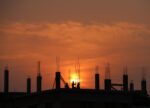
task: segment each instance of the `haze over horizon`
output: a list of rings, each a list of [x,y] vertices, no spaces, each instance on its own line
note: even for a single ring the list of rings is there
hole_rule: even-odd
[[[113,82],[121,82],[122,80],[123,67],[127,65],[128,66],[129,82],[133,79],[136,89],[140,89],[140,85],[142,69],[143,65],[146,69],[146,75],[148,90],[150,92],[150,42],[150,2],[149,0],[124,0],[126,1],[116,0],[111,1],[105,0],[35,0],[30,1],[24,0],[1,0],[0,3],[0,75],[0,91],[3,91],[3,72],[6,65],[9,65],[10,75],[10,87],[11,91],[26,91],[26,80],[27,76],[31,76],[32,80],[32,88],[35,92],[37,69],[37,61],[41,61],[42,74],[43,78],[43,89],[47,89],[51,88],[54,81],[54,76],[56,69],[56,56],[60,56],[60,69],[64,78],[68,81],[68,70],[74,71],[74,66],[78,56],[80,58],[82,82],[80,87],[87,88],[94,88],[94,82],[95,66],[99,64],[101,77],[101,85],[103,89],[103,84],[105,63],[109,61],[111,68],[111,77]]]

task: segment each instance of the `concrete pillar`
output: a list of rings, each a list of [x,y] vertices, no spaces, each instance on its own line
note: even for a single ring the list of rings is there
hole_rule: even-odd
[[[111,91],[111,80],[109,79],[105,79],[105,85],[104,83],[105,87],[105,91]]]
[[[129,75],[125,74],[123,76],[123,89],[124,91],[128,91],[128,76]]]
[[[8,93],[9,91],[9,70],[6,68],[4,72],[4,93]]]
[[[134,85],[132,81],[130,84],[130,91],[134,91]]]
[[[141,82],[141,90],[145,95],[147,93],[146,80],[144,78]]]
[[[99,84],[99,74],[95,74],[95,89],[98,90],[100,89]]]
[[[40,74],[37,76],[37,93],[40,93],[42,89],[42,78]]]
[[[56,85],[56,89],[60,89],[60,80],[61,76],[60,72],[56,72],[56,78],[55,76]]]
[[[27,94],[30,94],[31,92],[31,78],[27,78]]]

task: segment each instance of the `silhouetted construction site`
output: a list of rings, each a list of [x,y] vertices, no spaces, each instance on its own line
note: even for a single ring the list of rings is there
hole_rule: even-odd
[[[71,81],[71,85],[68,84],[62,76],[60,71],[59,70],[59,65],[55,75],[54,88],[52,89],[46,90],[42,90],[42,78],[40,66],[40,62],[38,62],[38,68],[36,84],[36,92],[31,92],[31,87],[32,89],[31,82],[32,80],[29,76],[26,80],[26,92],[10,92],[9,89],[9,69],[5,67],[4,74],[4,91],[0,93],[0,108],[150,108],[150,98],[147,92],[147,85],[145,77],[143,76],[141,82],[141,90],[135,90],[133,81],[132,80],[129,84],[128,77],[127,68],[126,66],[123,70],[122,83],[113,83],[111,79],[110,78],[110,67],[108,63],[105,70],[104,89],[101,88],[100,83],[101,75],[100,75],[98,66],[96,67],[95,78],[95,88],[93,89],[84,89],[80,87],[80,65],[81,64],[77,63],[76,68],[76,70],[78,74],[78,80]],[[63,86],[62,88],[61,82],[63,82]],[[122,89],[117,89],[115,88],[119,87]]]

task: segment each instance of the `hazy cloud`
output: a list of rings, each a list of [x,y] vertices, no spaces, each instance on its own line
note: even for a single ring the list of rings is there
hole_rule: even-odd
[[[52,72],[55,71],[55,57],[58,56],[62,57],[62,70],[66,71],[69,68],[74,68],[72,65],[74,64],[75,58],[79,56],[82,62],[82,68],[83,72],[90,72],[95,65],[98,64],[102,65],[101,69],[103,72],[103,64],[108,61],[115,65],[120,65],[128,64],[132,67],[143,65],[150,66],[150,57],[149,59],[150,51],[150,29],[143,25],[126,22],[121,22],[109,24],[98,24],[100,23],[85,24],[80,22],[68,21],[69,22],[57,23],[20,23],[0,24],[0,35],[1,33],[0,40],[1,43],[0,48],[1,52],[0,53],[0,63],[3,67],[7,63],[19,65],[22,61],[23,65],[17,68],[21,70],[26,74],[34,74],[30,73],[33,68],[33,61],[42,60],[44,63],[44,70],[48,70]],[[27,64],[30,65],[28,69],[23,69]],[[86,82],[83,83],[84,87],[86,87]],[[116,70],[116,74],[120,75]],[[87,78],[91,75],[83,77]],[[49,65],[51,68],[49,69]],[[132,73],[134,73],[135,69]],[[45,86],[46,88],[46,81]]]

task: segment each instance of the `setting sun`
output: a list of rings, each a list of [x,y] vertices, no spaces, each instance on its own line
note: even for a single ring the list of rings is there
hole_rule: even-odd
[[[74,82],[76,84],[80,82],[80,79],[78,74],[76,73],[72,73],[70,76],[70,82],[73,83]]]

